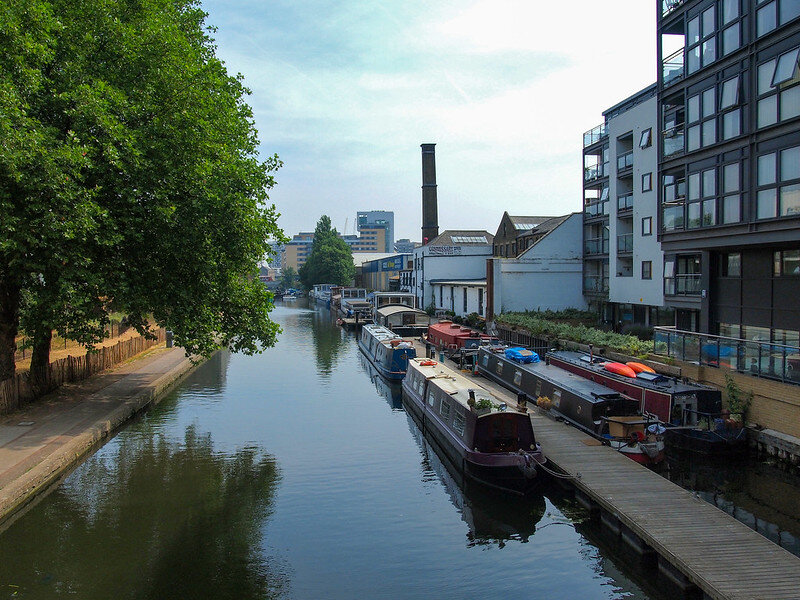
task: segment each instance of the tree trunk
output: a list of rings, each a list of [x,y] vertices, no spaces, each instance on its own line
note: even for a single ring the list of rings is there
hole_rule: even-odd
[[[16,337],[19,327],[20,289],[18,285],[4,277],[0,276],[0,381],[13,378],[15,374]]]
[[[35,332],[33,338],[33,346],[31,363],[30,368],[30,382],[33,393],[36,398],[40,397],[51,391],[50,364],[50,351],[52,339],[52,330],[46,326],[41,326]]]

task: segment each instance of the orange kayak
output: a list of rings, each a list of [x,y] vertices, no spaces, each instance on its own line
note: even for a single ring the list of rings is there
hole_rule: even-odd
[[[632,378],[636,378],[636,373],[631,367],[621,363],[615,362],[607,362],[602,366],[609,372],[621,375]]]
[[[655,370],[648,366],[638,362],[630,361],[625,364],[632,369],[635,373],[646,372],[651,373],[655,373]]]

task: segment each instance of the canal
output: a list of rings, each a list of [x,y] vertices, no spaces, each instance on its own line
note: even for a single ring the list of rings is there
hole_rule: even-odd
[[[158,406],[128,425],[74,471],[57,488],[0,534],[0,597],[105,599],[264,598],[528,598],[603,598],[660,599],[665,597],[626,555],[606,543],[581,509],[554,489],[524,500],[464,487],[446,467],[403,409],[398,390],[371,376],[368,362],[361,360],[355,338],[335,325],[326,311],[301,304],[276,307],[273,317],[284,329],[277,346],[254,358],[218,352]]]

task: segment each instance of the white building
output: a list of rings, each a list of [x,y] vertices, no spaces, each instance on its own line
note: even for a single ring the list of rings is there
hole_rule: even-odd
[[[434,306],[435,310],[452,311],[455,315],[464,317],[474,312],[485,318],[486,278],[474,280],[434,280],[430,281],[434,299]]]
[[[414,260],[412,278],[412,285],[419,307],[425,309],[431,306],[436,307],[438,302],[432,282],[457,282],[484,280],[486,276],[486,259],[491,257],[493,237],[489,232],[482,230],[447,230],[439,235],[426,245],[414,249],[413,256]]]
[[[540,234],[526,250],[516,258],[494,257],[489,261],[487,293],[487,320],[503,312],[533,310],[562,310],[568,308],[584,309],[586,304],[582,291],[582,241],[583,213],[573,213],[565,216],[551,218],[536,227]]]

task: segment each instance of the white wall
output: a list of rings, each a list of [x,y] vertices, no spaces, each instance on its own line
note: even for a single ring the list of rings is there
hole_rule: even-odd
[[[460,246],[460,254],[449,256],[432,255],[428,245],[414,249],[414,270],[413,274],[414,288],[419,308],[425,309],[433,303],[431,280],[455,280],[486,279],[486,259],[491,256],[492,245],[477,245],[475,246]]]
[[[435,301],[435,308],[453,312],[457,315],[462,316],[466,316],[474,312],[485,317],[486,303],[486,286],[441,284],[433,283],[431,287],[434,291]],[[467,292],[467,311],[464,310],[464,292],[465,288]],[[482,295],[483,303],[479,302]]]
[[[544,310],[562,310],[568,308],[586,308],[586,303],[582,291],[582,239],[583,217],[580,212],[568,217],[564,222],[516,259],[504,258],[495,258],[491,261],[494,281],[493,298],[495,315],[505,311]]]

